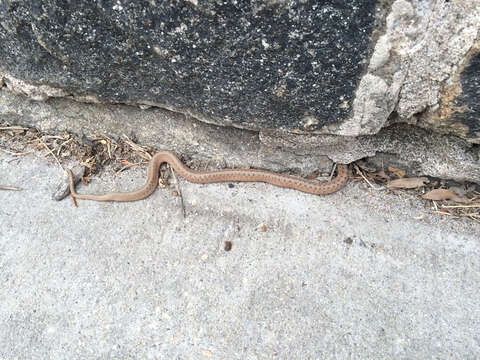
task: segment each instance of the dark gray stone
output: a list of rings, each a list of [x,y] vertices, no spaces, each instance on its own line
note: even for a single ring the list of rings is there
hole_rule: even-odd
[[[460,121],[467,127],[468,131],[467,136],[473,138],[480,140],[480,101],[480,53],[478,53],[470,59],[470,61],[463,71],[460,78],[462,91],[455,99],[454,103],[456,108],[461,110],[455,113],[453,117],[455,120]]]
[[[94,3],[87,1],[46,0],[41,2],[21,1],[5,1],[0,3],[0,52],[2,59],[0,70],[34,85],[47,85],[62,89],[68,94],[94,96],[102,102],[155,104],[178,111],[191,113],[210,122],[254,129],[269,128],[295,130],[314,130],[346,118],[350,112],[355,91],[365,70],[371,35],[374,30],[377,13],[377,0],[366,0],[240,1],[114,1],[102,0]],[[380,1],[384,5],[391,1]]]

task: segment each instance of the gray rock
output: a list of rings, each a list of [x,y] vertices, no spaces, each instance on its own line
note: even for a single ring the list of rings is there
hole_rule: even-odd
[[[60,201],[66,197],[70,194],[69,183],[69,176],[65,170],[62,176],[57,184],[56,189],[52,197],[55,200]],[[71,169],[74,179],[75,184],[79,183],[85,171],[85,166],[77,165]]]
[[[413,123],[445,133],[452,133],[478,143],[479,110],[474,99],[480,90],[476,79],[478,56],[477,32],[480,25],[480,4],[477,0],[454,1],[331,1],[320,4],[315,0],[285,1],[221,2],[217,1],[141,2],[113,3],[109,1],[65,3],[59,0],[48,0],[39,4],[26,1],[4,2],[0,8],[0,85],[39,101],[52,97],[72,97],[80,101],[134,104],[142,107],[155,106],[187,114],[205,122],[256,130],[269,129],[353,136],[375,134],[396,114],[395,121]]]
[[[450,128],[460,123],[466,132],[466,137],[468,137],[471,142],[480,143],[480,123],[479,119],[480,109],[480,53],[478,53],[472,57],[460,76],[460,86],[462,90],[459,94],[453,101],[452,111],[454,114],[449,118]]]
[[[401,91],[396,111],[401,121],[406,121],[441,132],[455,134],[473,141],[479,136],[475,135],[480,123],[480,113],[478,107],[472,105],[472,93],[480,91],[480,87],[475,73],[471,71],[475,66],[475,55],[478,51],[478,30],[480,26],[480,2],[475,0],[455,2],[455,1],[431,1],[426,8],[423,2],[411,1],[415,14],[404,21],[409,23],[397,36],[391,38],[391,45],[407,64],[404,70],[406,76]],[[404,0],[395,2],[406,4]]]
[[[371,35],[375,28],[377,5],[375,0],[331,1],[321,4],[317,0],[232,2],[228,1],[124,2],[99,1],[93,5],[88,1],[65,2],[58,0],[48,0],[40,4],[27,1],[4,2],[0,8],[0,53],[3,59],[0,70],[8,87],[32,95],[21,82],[48,87],[43,96],[61,96],[88,97],[104,102],[154,105],[189,114],[208,122],[245,128],[280,128],[302,130],[316,130],[347,117],[368,56]],[[316,118],[314,123],[305,123],[305,117]],[[59,89],[60,93],[51,94],[50,88]],[[41,99],[40,91],[31,97]]]
[[[394,164],[407,170],[410,175],[425,175],[458,181],[469,181],[480,183],[480,147],[455,136],[438,134],[406,124],[397,124],[381,130],[378,134],[355,137],[350,137],[326,135],[300,135],[263,131],[260,135],[261,142],[269,147],[275,147],[299,154],[303,152],[313,157],[317,155],[326,156],[336,162],[347,163],[363,158],[367,158],[379,167],[386,164]]]
[[[0,123],[21,124],[34,127],[45,132],[72,132],[82,139],[95,138],[101,135],[106,135],[116,138],[126,135],[135,139],[140,144],[152,146],[160,150],[170,149],[187,158],[200,159],[219,167],[246,167],[263,168],[279,171],[290,169],[303,175],[310,174],[316,169],[327,170],[332,165],[326,156],[302,154],[263,145],[259,138],[258,132],[207,124],[185,115],[157,108],[142,110],[137,107],[122,105],[86,104],[63,98],[51,99],[47,102],[27,100],[22,96],[14,95],[6,91],[0,91]]]
[[[408,170],[410,174],[425,175],[462,181],[466,180],[480,183],[479,147],[455,136],[437,134],[411,125],[397,124],[381,130],[378,134],[353,137],[330,135],[306,134],[294,134],[277,130],[249,131],[203,123],[193,118],[157,108],[142,110],[136,107],[123,105],[83,104],[68,99],[52,99],[48,102],[26,101],[24,97],[13,95],[5,91],[0,91],[0,121],[32,126],[47,132],[52,132],[69,130],[83,139],[93,138],[103,134],[117,138],[125,134],[136,138],[139,143],[159,149],[169,149],[187,158],[200,159],[216,167],[247,167],[262,168],[278,171],[292,170],[300,175],[307,175],[318,169],[327,172],[332,162],[349,163],[368,156],[377,165],[393,163]]]

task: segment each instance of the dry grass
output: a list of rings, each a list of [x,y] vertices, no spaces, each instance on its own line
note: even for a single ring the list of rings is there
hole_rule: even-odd
[[[116,174],[138,165],[142,165],[150,160],[154,149],[150,147],[140,146],[126,136],[124,136],[117,140],[107,136],[102,136],[92,140],[89,144],[83,143],[69,133],[53,134],[48,134],[40,132],[35,129],[21,126],[10,126],[6,124],[0,124],[0,151],[16,156],[21,156],[37,152],[42,157],[51,157],[62,170],[67,160],[71,161],[73,159],[86,167],[87,172],[83,182],[88,182],[89,177],[108,164],[112,165],[117,168]]]

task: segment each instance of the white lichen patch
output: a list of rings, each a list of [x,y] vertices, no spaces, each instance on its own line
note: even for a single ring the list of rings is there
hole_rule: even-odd
[[[6,84],[7,89],[13,93],[26,96],[33,100],[40,101],[44,101],[51,97],[64,97],[68,95],[68,94],[65,90],[47,85],[33,85],[28,83],[9,74],[3,73],[0,72],[0,83]]]
[[[467,55],[476,40],[480,26],[480,2],[473,0],[455,1],[413,2],[405,0],[397,0],[392,5],[391,10],[386,19],[385,33],[378,38],[368,65],[368,73],[362,78],[356,91],[351,118],[340,125],[332,125],[324,128],[323,132],[352,136],[375,134],[385,125],[392,111],[396,111],[403,122],[416,123],[415,114],[428,110],[433,113],[441,101],[441,89],[458,76],[457,72],[468,57]]]

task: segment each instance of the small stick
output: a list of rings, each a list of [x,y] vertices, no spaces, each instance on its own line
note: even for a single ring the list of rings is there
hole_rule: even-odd
[[[26,155],[34,152],[33,151],[33,150],[25,152],[15,152],[2,148],[0,148],[0,150],[11,155],[16,156]]]
[[[331,181],[333,177],[335,171],[337,167],[337,165],[335,162],[332,170],[330,174],[329,180]]]
[[[442,208],[480,208],[480,204],[474,204],[472,205],[443,205]]]
[[[60,167],[63,169],[61,170],[65,170],[61,164],[59,160],[55,154],[53,152],[48,146],[41,138],[42,137],[38,137],[38,139],[42,144],[55,159]]]
[[[126,162],[128,164],[124,166],[119,170],[114,173],[114,176],[116,176],[123,171],[131,167],[143,164],[145,162],[131,163],[127,161],[121,161],[123,160],[119,161],[122,163]]]
[[[446,215],[451,216],[455,216],[455,215],[448,212],[444,212],[436,210],[435,211],[431,211],[428,213],[435,214]]]
[[[111,146],[111,141],[107,141],[106,143],[108,155],[110,160],[111,159],[114,157],[112,157]]]
[[[132,141],[129,139],[127,135],[123,134],[123,136],[125,139],[125,143],[128,145],[143,158],[148,161],[153,157],[148,153],[147,148],[147,147],[136,144]]]
[[[63,140],[64,138],[63,136],[55,135],[43,135],[43,137],[45,137],[47,139],[56,139]]]
[[[182,194],[180,191],[178,184],[178,180],[172,167],[170,167],[171,172],[174,179],[174,183],[176,190],[180,197],[182,210],[183,217],[185,220],[186,214],[183,198]]]
[[[210,160],[209,158],[204,167],[204,170],[207,170],[209,166],[210,162]]]
[[[477,222],[480,222],[480,218],[476,213],[462,214],[452,214],[447,212],[437,211],[431,211],[428,213],[433,214],[445,215],[450,216],[455,218],[466,217]]]
[[[363,174],[360,169],[359,169],[357,165],[354,165],[357,171],[361,176],[367,183],[371,187],[375,190],[382,190],[385,188],[381,187],[376,187],[372,184],[370,182]]]
[[[7,190],[20,191],[23,189],[19,187],[8,186],[4,186],[0,185],[0,190]]]
[[[5,127],[0,127],[0,131],[3,130],[3,131],[14,130],[29,130],[29,129],[24,127],[18,126],[9,126]]]
[[[65,141],[61,144],[59,146],[57,151],[57,155],[60,155],[61,150],[63,146],[64,146],[73,140],[73,138],[69,138],[69,139]]]

